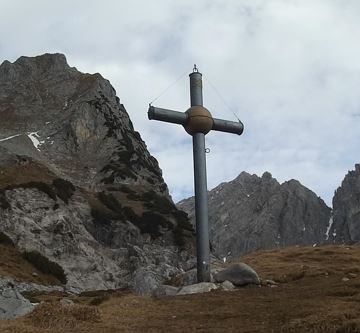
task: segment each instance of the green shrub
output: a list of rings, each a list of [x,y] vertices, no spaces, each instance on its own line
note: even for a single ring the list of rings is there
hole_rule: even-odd
[[[186,242],[186,238],[188,238],[195,234],[195,231],[188,218],[188,215],[184,212],[180,210],[178,210],[172,214],[176,217],[177,224],[173,231],[174,241],[177,246],[181,247],[181,248],[185,246]]]
[[[56,178],[58,179],[53,180],[53,185],[55,189],[56,195],[67,204],[68,204],[69,200],[72,196],[76,189],[74,185],[70,182],[66,180],[60,178]]]
[[[47,258],[38,252],[36,251],[25,251],[22,255],[24,259],[31,263],[32,264],[38,269],[45,274],[50,274],[56,277],[61,283],[66,284],[67,280],[66,275],[63,269],[60,265],[56,263],[51,261]]]
[[[134,224],[139,224],[140,222],[140,217],[135,213],[131,207],[127,207],[127,206],[123,208],[123,212],[125,216],[128,220]]]
[[[55,201],[56,201],[56,193],[52,186],[46,183],[42,182],[33,181],[31,182],[8,187],[7,189],[24,188],[24,189],[35,188],[42,192],[46,194],[52,199]]]
[[[189,220],[188,216],[184,211],[178,210],[172,214],[175,216],[177,222],[177,226],[184,230],[186,230],[195,233],[195,231],[192,225]]]
[[[154,191],[150,191],[142,194],[141,199],[147,202],[145,202],[145,206],[150,209],[155,210],[161,213],[165,214],[173,212],[176,208],[174,204],[166,197],[158,194]]]
[[[9,236],[2,232],[0,232],[0,244],[10,245],[14,247],[15,246],[13,241],[12,240]]]
[[[120,188],[121,191],[128,194],[136,194],[136,192],[134,191],[129,187],[125,185],[121,185]]]
[[[103,179],[102,178],[102,182],[106,184],[110,184],[114,183],[115,177],[118,177],[124,180],[127,178],[131,178],[135,180],[137,180],[137,176],[131,169],[131,167],[122,163],[124,161],[113,161],[108,165],[104,166],[101,172],[111,172],[109,176]]]
[[[120,203],[118,201],[113,194],[110,193],[108,194],[104,192],[100,192],[99,194],[98,192],[98,197],[101,203],[105,205],[106,207],[115,212],[122,214],[122,207]]]
[[[12,208],[11,207],[10,203],[9,202],[6,197],[5,192],[2,190],[0,190],[0,208],[5,209],[3,210],[8,209]]]
[[[144,212],[140,219],[138,223],[138,227],[139,227],[141,233],[146,233],[150,234],[153,239],[154,239],[162,235],[162,233],[160,230],[160,226],[166,228],[171,228],[172,224],[163,216],[156,213],[150,212]]]
[[[112,218],[114,220],[119,218],[117,217],[119,216],[110,214],[98,209],[92,208],[91,210],[91,214],[96,224],[101,225],[110,225],[111,223]]]

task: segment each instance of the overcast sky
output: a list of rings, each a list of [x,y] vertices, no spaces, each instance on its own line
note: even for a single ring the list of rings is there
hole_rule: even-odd
[[[267,170],[281,182],[294,178],[317,193],[330,205],[334,190],[340,185],[345,174],[359,161],[360,123],[360,1],[354,0],[169,0],[54,1],[42,0],[0,0],[0,62],[6,59],[12,61],[23,55],[33,56],[49,52],[65,53],[69,64],[84,72],[99,72],[112,83],[150,151],[158,160],[173,198],[177,201],[193,194],[192,139],[180,126],[147,120],[148,103],[155,98],[170,84],[185,74],[169,91],[155,102],[155,106],[184,111],[189,107],[189,87],[188,76],[195,62],[204,76],[204,104],[215,117],[236,120],[230,109],[236,113],[245,125],[243,136],[221,133],[209,133],[206,137],[211,152],[207,155],[209,188],[234,178],[243,171],[260,175]],[[225,101],[220,98],[209,82],[215,86]]]

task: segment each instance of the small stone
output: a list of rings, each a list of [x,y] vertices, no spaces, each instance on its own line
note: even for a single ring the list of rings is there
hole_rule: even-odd
[[[356,278],[357,276],[358,275],[354,273],[350,273],[347,275],[351,278]]]
[[[70,299],[66,298],[62,298],[60,301],[60,304],[64,306],[70,306],[74,305],[74,302]]]
[[[266,279],[265,281],[266,285],[268,285],[273,286],[273,285],[277,286],[279,284],[277,283],[276,282],[272,280]]]
[[[233,290],[235,287],[230,281],[226,280],[227,281],[222,282],[220,286],[222,290],[227,291]]]
[[[350,280],[349,278],[345,277],[343,277],[342,280],[344,282],[346,282]]]
[[[38,273],[34,272],[33,271],[32,276],[37,277],[39,276]]]
[[[214,283],[208,282],[201,282],[201,283],[185,286],[181,288],[177,295],[185,295],[190,294],[203,293],[208,292],[212,290],[218,289],[218,288]]]

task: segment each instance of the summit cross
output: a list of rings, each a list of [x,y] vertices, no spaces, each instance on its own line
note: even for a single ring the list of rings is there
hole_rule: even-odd
[[[231,133],[241,135],[244,127],[240,120],[237,122],[213,118],[209,111],[203,105],[202,82],[202,75],[194,65],[193,72],[189,74],[190,80],[190,97],[191,107],[185,112],[176,111],[155,107],[149,104],[148,117],[151,120],[155,120],[183,125],[187,133],[191,135],[193,139],[194,180],[195,194],[196,239],[197,265],[197,282],[210,282],[211,278],[210,269],[210,250],[208,220],[208,206],[207,187],[206,162],[205,135],[212,130]]]

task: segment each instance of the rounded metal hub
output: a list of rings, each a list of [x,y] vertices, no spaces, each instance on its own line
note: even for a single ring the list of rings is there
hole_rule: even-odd
[[[186,111],[188,115],[188,119],[184,127],[187,133],[191,135],[195,134],[196,133],[201,133],[206,134],[212,129],[213,125],[213,121],[211,113],[205,108],[202,106],[193,106]]]

